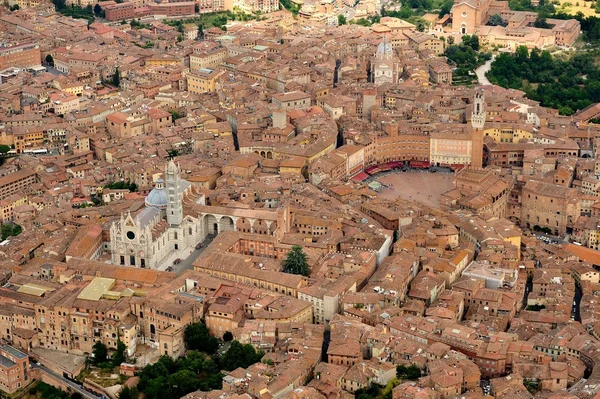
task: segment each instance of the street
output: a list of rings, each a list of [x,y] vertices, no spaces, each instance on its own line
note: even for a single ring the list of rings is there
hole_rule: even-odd
[[[193,249],[189,256],[182,260],[179,264],[171,266],[176,274],[182,274],[186,270],[192,269],[192,264],[200,255],[208,245],[212,242],[216,235],[208,235],[203,242],[203,247],[199,249]]]
[[[75,391],[80,393],[84,398],[91,399],[101,399],[102,397],[94,394],[83,389],[81,385],[79,385],[64,377],[54,372],[46,367],[42,365],[38,366],[35,362],[31,362],[31,368],[33,369],[37,368],[50,375],[57,379],[61,380]]]
[[[485,73],[489,71],[491,69],[491,65],[495,58],[494,54],[491,59],[487,61],[482,65],[476,69],[475,70],[476,76],[477,74],[478,81],[480,85],[491,85],[490,81],[489,81],[485,75]]]
[[[580,283],[576,282],[575,287],[575,292],[573,305],[572,312],[572,319],[581,323],[580,305],[582,297],[582,292]]]

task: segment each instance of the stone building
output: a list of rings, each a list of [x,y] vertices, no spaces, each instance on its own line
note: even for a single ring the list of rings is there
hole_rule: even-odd
[[[580,215],[581,201],[576,189],[562,187],[539,181],[530,180],[525,184],[521,198],[521,226],[535,229],[536,226],[549,228],[554,235],[563,235],[567,233],[567,229],[572,229],[574,223]]]
[[[380,85],[386,83],[392,83],[394,84],[398,82],[399,70],[399,63],[398,59],[394,54],[393,49],[391,44],[389,44],[385,36],[384,39],[378,46],[377,51],[371,64],[371,75],[373,83]]]
[[[171,160],[165,168],[166,187],[162,179],[158,179],[155,187],[148,195],[145,200],[146,208],[134,216],[129,212],[122,214],[120,220],[112,225],[110,230],[112,263],[118,265],[124,265],[145,268],[156,268],[162,260],[167,258],[174,253],[194,246],[204,239],[205,235],[199,219],[183,215],[183,197],[191,188],[190,182],[180,179],[178,167]]]

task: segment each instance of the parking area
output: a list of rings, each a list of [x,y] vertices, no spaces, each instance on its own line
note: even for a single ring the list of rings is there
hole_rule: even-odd
[[[439,199],[442,194],[452,189],[454,176],[452,173],[431,173],[427,171],[421,171],[401,172],[397,171],[380,177],[378,176],[378,181],[386,186],[379,194],[384,198],[394,200],[399,197],[409,200],[420,202],[429,206],[439,208]]]

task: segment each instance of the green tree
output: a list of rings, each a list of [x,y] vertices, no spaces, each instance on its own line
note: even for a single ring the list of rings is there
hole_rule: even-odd
[[[480,46],[479,44],[479,40],[478,36],[474,35],[464,35],[462,38],[462,44],[463,44],[470,47],[475,51],[479,51]]]
[[[117,348],[114,354],[113,353],[112,362],[113,366],[118,366],[126,360],[126,352],[127,346],[119,339],[118,338],[117,344]]]
[[[189,370],[180,370],[170,376],[170,383],[173,388],[173,396],[178,398],[182,397],[191,392],[198,390],[199,384],[200,382],[197,375],[193,372]]]
[[[546,29],[550,28],[550,25],[547,23],[546,18],[539,14],[534,23],[534,27],[538,28],[542,28]]]
[[[96,341],[92,349],[93,362],[94,364],[98,364],[106,362],[108,353],[107,347],[100,341]]]
[[[454,2],[453,0],[445,0],[441,7],[438,15],[440,19],[441,18],[443,17],[447,14],[449,14]]]
[[[8,145],[0,145],[0,154],[4,154],[8,153],[11,149],[12,148]]]
[[[17,4],[15,4],[10,7],[10,11],[16,11],[20,9],[19,5]]]
[[[96,3],[93,8],[93,11],[94,13],[97,17],[100,16],[100,15],[102,11],[102,7],[98,4],[100,3]]]
[[[202,24],[198,24],[198,27],[197,40],[203,40],[204,38],[204,29]]]
[[[179,34],[177,37],[177,41],[178,43],[183,41],[184,39],[183,40],[183,35]]]
[[[421,370],[417,365],[413,364],[409,366],[399,365],[396,367],[397,377],[401,379],[410,380],[415,380],[421,377]]]
[[[228,331],[226,331],[223,336],[223,341],[228,342],[233,340],[233,338],[234,338],[232,333]]]
[[[210,335],[209,331],[204,322],[197,322],[187,325],[184,331],[184,340],[187,348],[191,350],[196,350],[210,354],[216,353],[219,344],[217,339]]]
[[[118,88],[120,85],[120,72],[118,66],[117,66],[113,75],[112,78],[111,82],[113,86]]]
[[[51,54],[47,54],[49,55],[46,55],[45,60],[48,65],[53,66],[54,66],[54,62],[53,58]]]
[[[302,250],[302,246],[294,245],[282,263],[283,269],[285,273],[307,276],[309,275],[309,269],[307,260],[307,256]]]
[[[7,224],[2,224],[1,229],[1,240],[3,241],[12,236],[17,236],[22,232],[22,228],[20,225],[12,223],[5,223]]]
[[[221,366],[224,370],[231,371],[239,367],[246,368],[255,363],[259,362],[265,353],[256,351],[253,346],[249,344],[243,345],[236,340],[233,340],[230,347],[221,358]]]
[[[338,25],[346,25],[347,23],[345,16],[343,14],[339,14],[338,17]]]
[[[447,40],[447,44],[449,45],[453,45],[455,42],[455,40],[453,36],[448,36]]]
[[[54,5],[56,10],[59,11],[60,11],[66,8],[66,0],[52,0],[52,2]]]
[[[487,24],[491,26],[504,26],[504,21],[500,15],[499,14],[495,14],[491,16]]]
[[[132,387],[124,386],[122,390],[119,393],[118,399],[138,399],[139,395],[139,393],[137,387]]]

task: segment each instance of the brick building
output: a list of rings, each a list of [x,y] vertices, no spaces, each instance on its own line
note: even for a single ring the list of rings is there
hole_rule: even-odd
[[[39,45],[30,43],[28,44],[24,44],[8,47],[0,48],[0,71],[10,67],[16,67],[23,68],[33,66],[41,65],[41,58]]]

